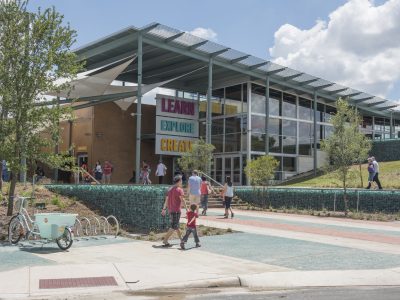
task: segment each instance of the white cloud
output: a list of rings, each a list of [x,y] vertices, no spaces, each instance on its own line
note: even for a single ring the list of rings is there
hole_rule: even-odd
[[[189,32],[190,33],[194,35],[208,40],[217,41],[217,33],[213,30],[210,28],[206,28],[198,27]]]
[[[331,13],[328,21],[318,20],[311,29],[301,29],[289,24],[282,25],[275,33],[274,46],[268,50],[276,63],[302,71],[355,88],[381,96],[387,95],[392,88],[400,82],[400,0],[389,0],[380,6],[376,6],[373,1],[363,0],[351,0]]]

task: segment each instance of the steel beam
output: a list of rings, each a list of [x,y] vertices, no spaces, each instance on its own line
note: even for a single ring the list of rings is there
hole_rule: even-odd
[[[213,58],[209,58],[208,77],[207,98],[207,102],[206,123],[206,142],[211,145],[211,141],[212,117],[212,105],[211,101],[212,95],[213,67]]]
[[[284,80],[287,81],[301,76],[305,74],[304,73],[301,73],[297,74],[284,77]]]
[[[351,101],[355,102],[353,103],[358,103],[370,100],[376,97],[372,96],[371,97],[367,97],[358,99],[351,99]]]
[[[251,56],[249,55],[245,55],[231,60],[229,62],[232,64],[236,63],[248,58],[249,57]]]
[[[313,120],[314,130],[314,149],[313,166],[314,176],[318,175],[317,174],[317,133],[317,94],[318,93],[314,92],[314,100],[313,104],[314,116]]]
[[[248,69],[250,70],[254,70],[260,67],[268,64],[270,62],[264,62],[262,63],[261,63],[249,66]]]
[[[266,98],[265,107],[265,112],[266,116],[265,125],[265,151],[268,156],[269,152],[269,84],[270,86],[269,80],[269,76],[266,76],[265,87],[265,100]]]
[[[135,161],[136,183],[139,184],[140,178],[140,173],[141,151],[141,120],[142,112],[141,108],[142,92],[142,61],[143,55],[142,51],[143,45],[142,34],[139,34],[138,39],[138,52],[137,50],[138,60],[137,83],[138,84],[137,93],[136,119],[137,122],[136,127],[136,150],[135,148],[136,157]]]
[[[374,103],[370,103],[366,105],[369,107],[371,107],[382,104],[388,102],[385,100],[381,101],[379,101]]]
[[[299,82],[300,87],[301,86],[304,86],[317,81],[320,79],[311,79],[313,80],[302,81],[304,82]]]

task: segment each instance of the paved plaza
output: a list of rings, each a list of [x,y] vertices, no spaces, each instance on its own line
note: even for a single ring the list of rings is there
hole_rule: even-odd
[[[93,240],[77,240],[67,252],[60,251],[56,245],[25,245],[21,247],[13,247],[6,245],[0,246],[0,300],[16,297],[48,297],[60,295],[73,297],[77,295],[94,295],[109,293],[137,292],[141,290],[167,288],[206,288],[210,286],[246,288],[247,289],[272,289],[328,286],[332,287],[371,286],[400,286],[400,222],[371,222],[332,218],[323,218],[252,211],[236,211],[234,219],[222,219],[223,209],[210,209],[208,216],[200,217],[199,224],[223,228],[230,228],[236,233],[217,236],[209,236],[201,238],[202,248],[194,248],[194,241],[190,238],[185,251],[180,250],[178,241],[173,241],[173,248],[162,248],[159,243],[140,241],[122,238],[112,238]],[[81,287],[79,284],[84,281],[94,280],[90,287]],[[112,283],[105,284],[109,278]]]

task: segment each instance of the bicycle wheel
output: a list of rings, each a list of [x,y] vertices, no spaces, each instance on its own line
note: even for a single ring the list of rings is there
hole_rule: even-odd
[[[21,238],[24,234],[24,228],[23,224],[19,219],[17,215],[12,217],[9,223],[8,232],[8,238],[10,243],[13,244],[17,244]]]
[[[60,249],[62,250],[66,250],[68,249],[72,246],[73,242],[73,237],[70,229],[66,227],[62,236],[56,239],[56,242]]]

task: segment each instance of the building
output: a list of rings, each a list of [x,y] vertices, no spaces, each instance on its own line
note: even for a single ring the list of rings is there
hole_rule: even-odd
[[[74,106],[77,112],[77,120],[69,126],[73,129],[64,131],[64,140],[74,144],[77,157],[87,156],[91,165],[98,159],[116,162],[115,182],[126,183],[135,168],[137,178],[143,158],[155,165],[160,157],[166,162],[170,171],[176,168],[176,158],[196,137],[202,137],[216,147],[211,176],[221,183],[228,174],[232,177],[235,184],[247,184],[243,169],[247,160],[268,153],[276,157],[280,162],[276,178],[283,179],[296,174],[317,169],[327,160],[320,148],[320,141],[333,133],[328,120],[335,111],[335,103],[339,97],[347,99],[363,116],[363,123],[360,130],[373,139],[400,138],[400,114],[395,109],[396,103],[295,70],[279,65],[160,24],[154,23],[142,28],[130,27],[75,50],[80,60],[85,60],[89,76],[108,73],[116,75],[107,84],[114,80],[123,84],[118,89],[97,89],[95,94],[77,95],[78,101]],[[142,105],[142,94],[160,86],[174,90],[176,95],[158,95],[157,106]],[[185,115],[181,111],[193,109],[197,110]],[[70,103],[70,99],[64,98],[60,103]]]

